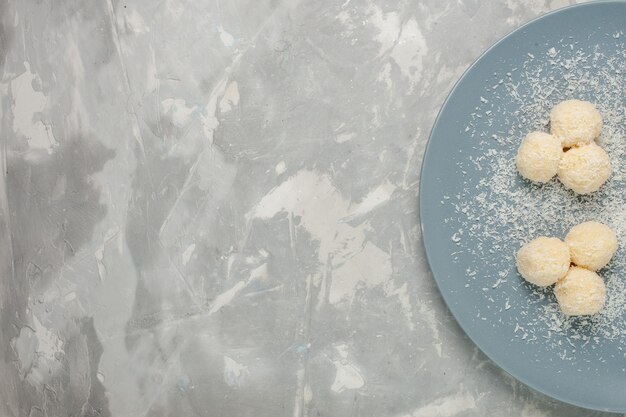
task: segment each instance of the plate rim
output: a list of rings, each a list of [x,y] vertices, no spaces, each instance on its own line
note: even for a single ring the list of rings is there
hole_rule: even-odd
[[[534,382],[530,382],[527,378],[519,376],[509,370],[510,368],[490,355],[483,345],[478,343],[467,330],[465,325],[458,319],[457,314],[450,306],[451,302],[447,298],[450,294],[441,290],[441,286],[432,267],[432,255],[425,237],[424,223],[421,214],[426,203],[422,197],[423,181],[427,158],[431,152],[431,145],[433,141],[433,135],[450,100],[461,84],[478,63],[494,49],[510,37],[531,25],[560,13],[574,9],[600,6],[609,4],[626,5],[626,0],[597,0],[565,6],[542,14],[511,30],[484,50],[463,72],[451,88],[443,101],[430,130],[424,152],[421,161],[418,198],[418,212],[422,244],[429,270],[447,309],[453,317],[456,323],[475,346],[492,362],[516,380],[527,386],[536,392],[567,404],[576,406],[588,410],[618,413],[626,413],[626,402],[622,408],[612,407],[602,407],[598,404],[584,403],[552,391],[548,388],[539,388]]]

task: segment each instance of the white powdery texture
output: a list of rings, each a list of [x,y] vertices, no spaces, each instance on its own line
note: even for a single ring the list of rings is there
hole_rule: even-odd
[[[483,295],[490,311],[503,312],[511,308],[511,293],[528,293],[523,305],[516,307],[520,312],[514,316],[504,314],[516,330],[511,336],[546,344],[555,343],[554,349],[563,349],[549,336],[558,332],[571,339],[581,339],[586,343],[601,343],[602,338],[626,338],[626,274],[626,181],[624,169],[626,142],[626,58],[623,42],[610,56],[597,52],[581,52],[564,45],[547,46],[545,56],[530,55],[522,67],[509,69],[490,80],[463,134],[475,143],[476,155],[460,159],[457,172],[466,189],[464,193],[445,197],[441,204],[452,204],[457,214],[445,222],[458,228],[452,237],[461,251],[471,254],[476,260],[476,266],[467,270],[467,290]],[[524,282],[515,272],[515,254],[522,244],[542,235],[564,238],[571,227],[588,220],[600,221],[614,230],[621,245],[608,266],[599,272],[607,285],[607,301],[601,313],[593,317],[567,318],[559,309],[551,289],[540,289]],[[613,172],[609,179],[597,192],[580,196],[567,189],[555,178],[544,184],[534,184],[521,178],[515,167],[515,156],[521,141],[527,133],[535,130],[549,132],[549,115],[553,106],[561,101],[574,98],[587,100],[595,104],[602,114],[604,125],[597,143],[609,153]],[[495,266],[497,274],[484,274]],[[510,102],[515,103],[516,110],[511,113]],[[481,270],[481,263],[489,266]]]

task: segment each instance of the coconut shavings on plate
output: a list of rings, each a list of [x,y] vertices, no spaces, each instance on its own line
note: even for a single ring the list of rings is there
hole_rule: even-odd
[[[546,45],[541,56],[533,49],[521,67],[508,67],[506,62],[501,63],[503,70],[485,82],[485,88],[477,102],[469,124],[459,134],[475,143],[476,153],[460,160],[457,173],[464,185],[465,193],[445,196],[441,203],[454,205],[456,216],[445,221],[456,229],[450,237],[458,248],[458,253],[470,253],[476,260],[475,266],[466,270],[466,290],[482,294],[487,309],[504,313],[501,320],[513,320],[513,338],[521,338],[530,343],[552,344],[562,359],[567,360],[581,347],[591,348],[606,339],[626,339],[626,51],[622,37],[607,33],[607,41],[616,43],[611,55],[593,50],[579,50],[567,40],[555,45]],[[519,277],[515,268],[515,254],[522,244],[540,235],[563,237],[572,226],[588,220],[596,220],[609,226],[615,231],[620,245],[616,254],[608,266],[599,272],[607,284],[607,301],[601,313],[595,316],[569,318],[561,313],[551,289],[541,289],[525,282]],[[534,184],[521,178],[517,172],[514,160],[520,142],[527,133],[536,130],[549,132],[549,111],[559,101],[576,98],[594,103],[603,116],[604,127],[598,142],[610,156],[613,174],[600,190],[589,195],[580,196],[564,188],[556,178],[543,185]],[[481,270],[481,262],[496,266],[498,273],[485,275]],[[514,113],[504,111],[498,103],[515,102],[517,109]],[[524,300],[516,315],[505,314],[519,299]],[[519,292],[527,293],[525,297],[510,297]],[[481,171],[481,175],[464,175],[475,171]],[[553,338],[554,333],[565,337]],[[477,320],[485,320],[478,313]]]

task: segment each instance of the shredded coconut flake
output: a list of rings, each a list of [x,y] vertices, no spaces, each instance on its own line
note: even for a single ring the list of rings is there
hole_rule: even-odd
[[[605,339],[618,339],[626,343],[626,211],[626,175],[623,164],[626,159],[626,78],[623,72],[626,67],[625,45],[612,34],[608,36],[616,45],[610,55],[600,52],[599,46],[590,51],[570,47],[569,41],[561,41],[560,45],[546,45],[545,53],[536,58],[529,52],[522,68],[509,68],[504,62],[502,73],[494,73],[481,96],[463,135],[476,143],[473,153],[457,164],[466,191],[462,194],[445,196],[441,204],[452,204],[457,217],[446,219],[446,223],[458,224],[459,230],[450,237],[464,252],[496,269],[497,273],[477,277],[473,269],[466,270],[467,290],[482,294],[489,310],[509,313],[516,309],[515,314],[504,315],[514,324],[511,337],[520,338],[529,343],[549,344],[563,360],[571,360],[578,347],[601,343]],[[551,288],[542,289],[523,282],[515,270],[515,254],[522,244],[541,235],[563,237],[572,226],[588,220],[595,220],[607,224],[616,232],[620,246],[609,266],[599,272],[607,284],[607,302],[601,313],[592,317],[567,318],[560,311]],[[608,152],[613,170],[612,176],[600,190],[590,195],[579,196],[568,190],[555,178],[546,184],[536,185],[522,179],[516,171],[514,160],[517,149],[523,137],[532,130],[549,131],[549,111],[558,102],[573,98],[587,100],[595,104],[603,116],[604,126],[598,144]],[[520,292],[527,300],[521,307],[513,304],[510,295]],[[515,103],[516,110],[511,113],[511,102]]]

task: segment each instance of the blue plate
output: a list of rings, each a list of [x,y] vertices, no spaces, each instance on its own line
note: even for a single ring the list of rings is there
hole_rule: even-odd
[[[514,266],[514,256],[521,243],[542,234],[563,237],[571,226],[585,219],[599,219],[617,229],[618,238],[626,240],[626,223],[618,213],[621,206],[626,180],[623,167],[626,120],[626,2],[611,1],[576,5],[543,16],[514,31],[484,53],[459,80],[440,111],[431,133],[423,162],[420,189],[420,214],[423,239],[429,263],[444,300],[462,328],[483,352],[508,373],[538,391],[565,402],[596,410],[626,412],[626,257],[624,240],[610,267],[600,272],[607,282],[608,306],[600,316],[567,319],[559,311],[551,289],[540,290],[521,280]],[[564,189],[556,179],[543,186],[530,184],[515,173],[514,158],[520,139],[531,130],[548,130],[548,115],[552,105],[567,98],[580,98],[595,102],[605,117],[605,126],[600,143],[611,156],[614,174],[607,184],[593,196],[579,197]]]

